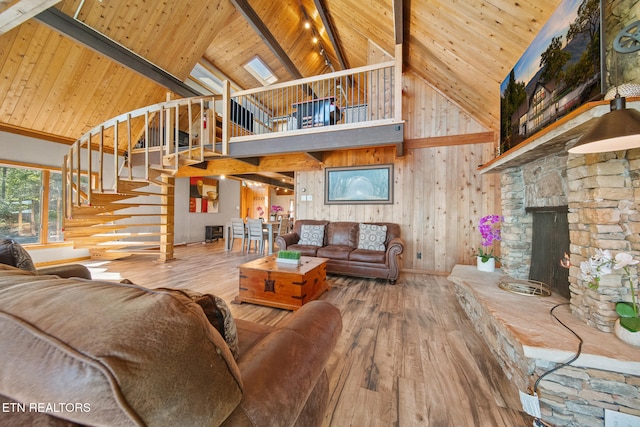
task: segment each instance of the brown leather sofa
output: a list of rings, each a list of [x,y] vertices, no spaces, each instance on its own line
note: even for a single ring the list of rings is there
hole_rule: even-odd
[[[360,277],[367,277],[387,279],[391,284],[395,284],[400,273],[400,256],[403,252],[404,247],[399,224],[381,222],[376,223],[340,222],[332,222],[324,220],[297,220],[292,232],[277,237],[275,241],[281,250],[288,250],[299,251],[302,255],[328,258],[327,267],[329,273]],[[382,250],[365,249],[360,247],[361,233],[360,224],[364,224],[387,227]],[[316,226],[314,225],[324,226],[324,236],[321,245],[300,244],[302,229],[306,225]]]
[[[10,265],[16,267],[42,275],[56,275],[64,278],[75,277],[91,279],[91,274],[89,269],[85,266],[81,264],[68,264],[58,265],[40,268],[36,268],[28,252],[18,243],[13,239],[0,239],[0,264]]]
[[[0,405],[0,425],[23,426],[43,425],[52,426],[98,425],[105,426],[259,426],[321,425],[328,402],[328,380],[325,365],[334,348],[342,327],[340,312],[326,301],[314,301],[305,305],[280,325],[273,327],[232,318],[217,306],[211,295],[173,289],[147,289],[136,285],[38,274],[0,263]]]

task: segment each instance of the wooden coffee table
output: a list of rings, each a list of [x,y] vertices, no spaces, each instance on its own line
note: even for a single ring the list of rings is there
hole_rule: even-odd
[[[320,295],[328,289],[326,278],[326,268],[327,258],[310,257],[302,256],[300,266],[276,263],[276,256],[272,255],[243,264],[239,266],[239,295],[235,298],[234,303],[246,302],[292,310],[296,310],[306,303],[319,298]]]

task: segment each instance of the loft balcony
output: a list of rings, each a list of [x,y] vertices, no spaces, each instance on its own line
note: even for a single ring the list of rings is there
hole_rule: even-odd
[[[404,124],[401,118],[401,97],[397,87],[400,83],[396,78],[398,65],[392,61],[385,63],[254,89],[231,93],[226,81],[221,95],[176,100],[148,107],[128,114],[132,129],[137,129],[137,137],[130,148],[120,140],[118,147],[134,155],[149,152],[151,161],[157,163],[162,156],[164,166],[178,168],[181,164],[202,162],[222,156],[247,160],[268,155],[305,152],[315,156],[324,151],[395,145],[398,156],[403,154]],[[128,119],[125,114],[119,121]]]

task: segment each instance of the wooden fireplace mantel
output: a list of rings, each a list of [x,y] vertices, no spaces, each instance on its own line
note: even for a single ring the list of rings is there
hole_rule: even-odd
[[[591,102],[583,105],[509,150],[481,166],[478,169],[481,174],[486,173],[499,172],[507,168],[520,166],[540,158],[550,155],[565,152],[574,145],[576,140],[601,116],[610,111],[609,100]],[[627,108],[632,108],[640,110],[640,97],[627,98]]]

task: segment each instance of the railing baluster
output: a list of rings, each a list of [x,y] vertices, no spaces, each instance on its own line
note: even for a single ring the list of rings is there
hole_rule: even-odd
[[[113,148],[114,168],[113,170],[114,176],[114,190],[118,193],[118,177],[119,173],[118,162],[119,132],[119,123],[117,120],[114,126]]]
[[[174,160],[174,170],[179,170],[179,144],[180,140],[179,135],[179,105],[176,105],[175,108],[174,137],[174,141],[173,141],[175,157]]]
[[[104,163],[104,150],[103,152],[104,144],[104,126],[101,125],[99,135],[98,158],[98,181],[97,183],[98,191],[101,192],[103,191],[103,184],[104,166],[103,161]],[[90,198],[92,192],[90,190]]]
[[[144,155],[145,165],[145,179],[149,179],[149,152],[150,146],[149,148],[150,143],[149,138],[149,113],[147,110],[144,115],[145,123],[144,129],[145,147]]]
[[[127,114],[126,118],[127,134],[127,159],[128,179],[132,179],[132,149],[133,151],[132,143],[131,120],[131,114]]]

